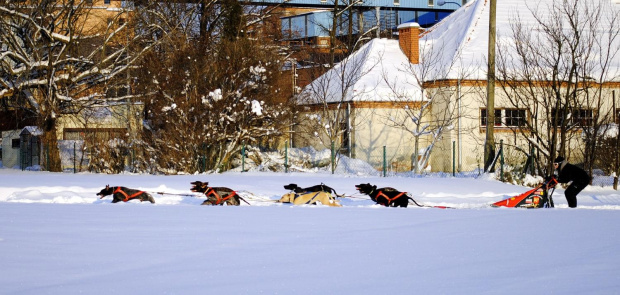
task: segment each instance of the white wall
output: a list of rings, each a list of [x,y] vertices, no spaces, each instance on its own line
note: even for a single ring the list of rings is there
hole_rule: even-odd
[[[22,130],[2,131],[2,164],[4,167],[11,168],[19,166],[19,161],[20,151],[19,147],[15,148],[12,148],[12,140],[21,138],[19,135],[21,131]]]

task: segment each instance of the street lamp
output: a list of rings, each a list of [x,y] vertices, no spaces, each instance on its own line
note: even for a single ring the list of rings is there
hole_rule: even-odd
[[[462,7],[462,5],[456,2],[452,2],[450,1],[439,0],[437,3],[438,6],[442,6],[446,4],[455,4],[459,6],[460,7]]]

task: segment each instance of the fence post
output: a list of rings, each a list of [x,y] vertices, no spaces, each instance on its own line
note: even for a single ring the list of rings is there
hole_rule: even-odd
[[[285,167],[285,173],[288,173],[288,166],[289,168],[288,163],[288,141],[285,141],[285,165],[284,163]]]
[[[383,146],[383,177],[386,177],[387,164],[386,153],[386,146]]]
[[[136,173],[135,160],[136,162],[135,155],[135,147],[131,147],[131,159],[130,168],[133,173]]]
[[[504,182],[504,157],[503,144],[503,140],[504,139],[500,140],[500,181]]]
[[[455,176],[455,164],[456,160],[455,155],[455,141],[453,141],[452,150],[452,172],[454,178]]]
[[[242,168],[241,172],[244,172],[245,170],[245,144],[243,144],[242,147]]]
[[[74,142],[73,158],[74,173],[78,172],[77,171],[76,164],[76,142]]]
[[[534,164],[535,163],[534,158],[534,146],[531,146],[530,159],[530,171],[531,175],[535,175],[535,171]]]
[[[47,145],[45,146],[46,156],[46,167],[47,171],[50,171],[50,160],[49,145]]]
[[[201,161],[202,167],[202,173],[206,172],[206,145],[203,141],[202,146],[202,157]]]
[[[333,175],[335,172],[335,145],[334,141],[331,141],[331,171]]]

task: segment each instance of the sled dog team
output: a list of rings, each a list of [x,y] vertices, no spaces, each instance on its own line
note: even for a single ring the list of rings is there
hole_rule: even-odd
[[[319,204],[336,207],[341,207],[341,204],[335,199],[338,197],[348,197],[346,196],[337,194],[333,188],[323,184],[302,188],[295,184],[290,184],[283,187],[291,191],[283,195],[277,202],[282,203],[290,203],[296,205],[314,205]],[[388,207],[407,207],[410,200],[418,206],[423,207],[414,201],[406,192],[402,192],[390,187],[377,188],[377,186],[367,183],[354,186],[358,192],[367,196],[376,203]],[[225,187],[209,187],[208,182],[194,181],[190,190],[194,192],[202,193],[207,199],[201,205],[220,205],[239,206],[241,201],[250,204],[232,189]],[[111,187],[108,185],[97,194],[101,199],[112,194],[112,203],[116,203],[121,201],[126,202],[131,200],[148,201],[155,204],[153,196],[147,192],[120,186]]]
[[[518,196],[491,204],[495,207],[512,207],[533,208],[554,207],[551,196],[557,183],[571,183],[564,192],[569,206],[573,208],[577,207],[577,194],[590,183],[591,177],[582,169],[574,165],[567,163],[563,157],[557,157],[554,161],[554,166],[559,174],[548,176],[543,183],[534,189]],[[334,189],[323,184],[302,188],[293,183],[283,187],[291,191],[282,196],[278,203],[291,203],[295,205],[312,204],[321,204],[329,206],[340,207],[340,203],[335,199],[339,197],[348,197],[344,195],[338,195]],[[419,207],[449,208],[444,206],[427,206],[418,204],[408,193],[399,191],[390,187],[379,188],[375,185],[364,183],[354,186],[358,192],[367,196],[376,203],[388,207],[407,207],[411,202]],[[204,194],[207,198],[201,205],[220,205],[224,204],[238,206],[242,200],[249,205],[247,201],[238,195],[236,191],[226,187],[209,187],[207,182],[196,181],[192,183],[191,191]],[[112,203],[123,202],[136,199],[140,201],[148,201],[155,204],[154,198],[149,193],[120,186],[114,187],[108,185],[97,194],[101,199],[109,195],[113,196]],[[551,189],[551,194],[547,193]]]

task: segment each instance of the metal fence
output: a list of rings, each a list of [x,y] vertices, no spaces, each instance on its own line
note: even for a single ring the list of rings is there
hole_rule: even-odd
[[[483,163],[479,163],[477,168],[466,171],[458,171],[456,148],[448,150],[437,149],[432,152],[434,157],[440,157],[451,160],[450,169],[445,169],[441,172],[432,172],[429,165],[420,167],[418,174],[413,172],[415,160],[413,157],[401,156],[409,153],[404,148],[384,146],[364,153],[364,159],[355,158],[334,148],[322,150],[316,150],[310,147],[304,148],[290,148],[286,145],[282,150],[276,150],[250,146],[243,146],[237,158],[231,162],[230,170],[243,172],[248,171],[295,172],[305,172],[368,176],[392,177],[396,176],[405,177],[437,177],[476,178],[484,174],[482,170]],[[526,152],[500,143],[494,167],[495,176],[498,180],[522,185],[522,180],[531,173],[533,163]],[[61,160],[63,171],[68,172],[79,172],[88,171],[89,155],[83,152],[83,144],[79,141],[64,141],[59,144],[61,151]],[[595,171],[592,182],[592,186],[607,187],[614,185],[614,176],[606,175],[599,171]],[[133,167],[135,151],[129,151],[126,155],[125,164],[125,171],[146,173]],[[204,163],[204,158],[200,156],[196,159],[199,168],[203,166],[199,163]],[[43,166],[47,160],[46,153],[47,149],[43,148]],[[202,167],[198,173],[208,172]]]

